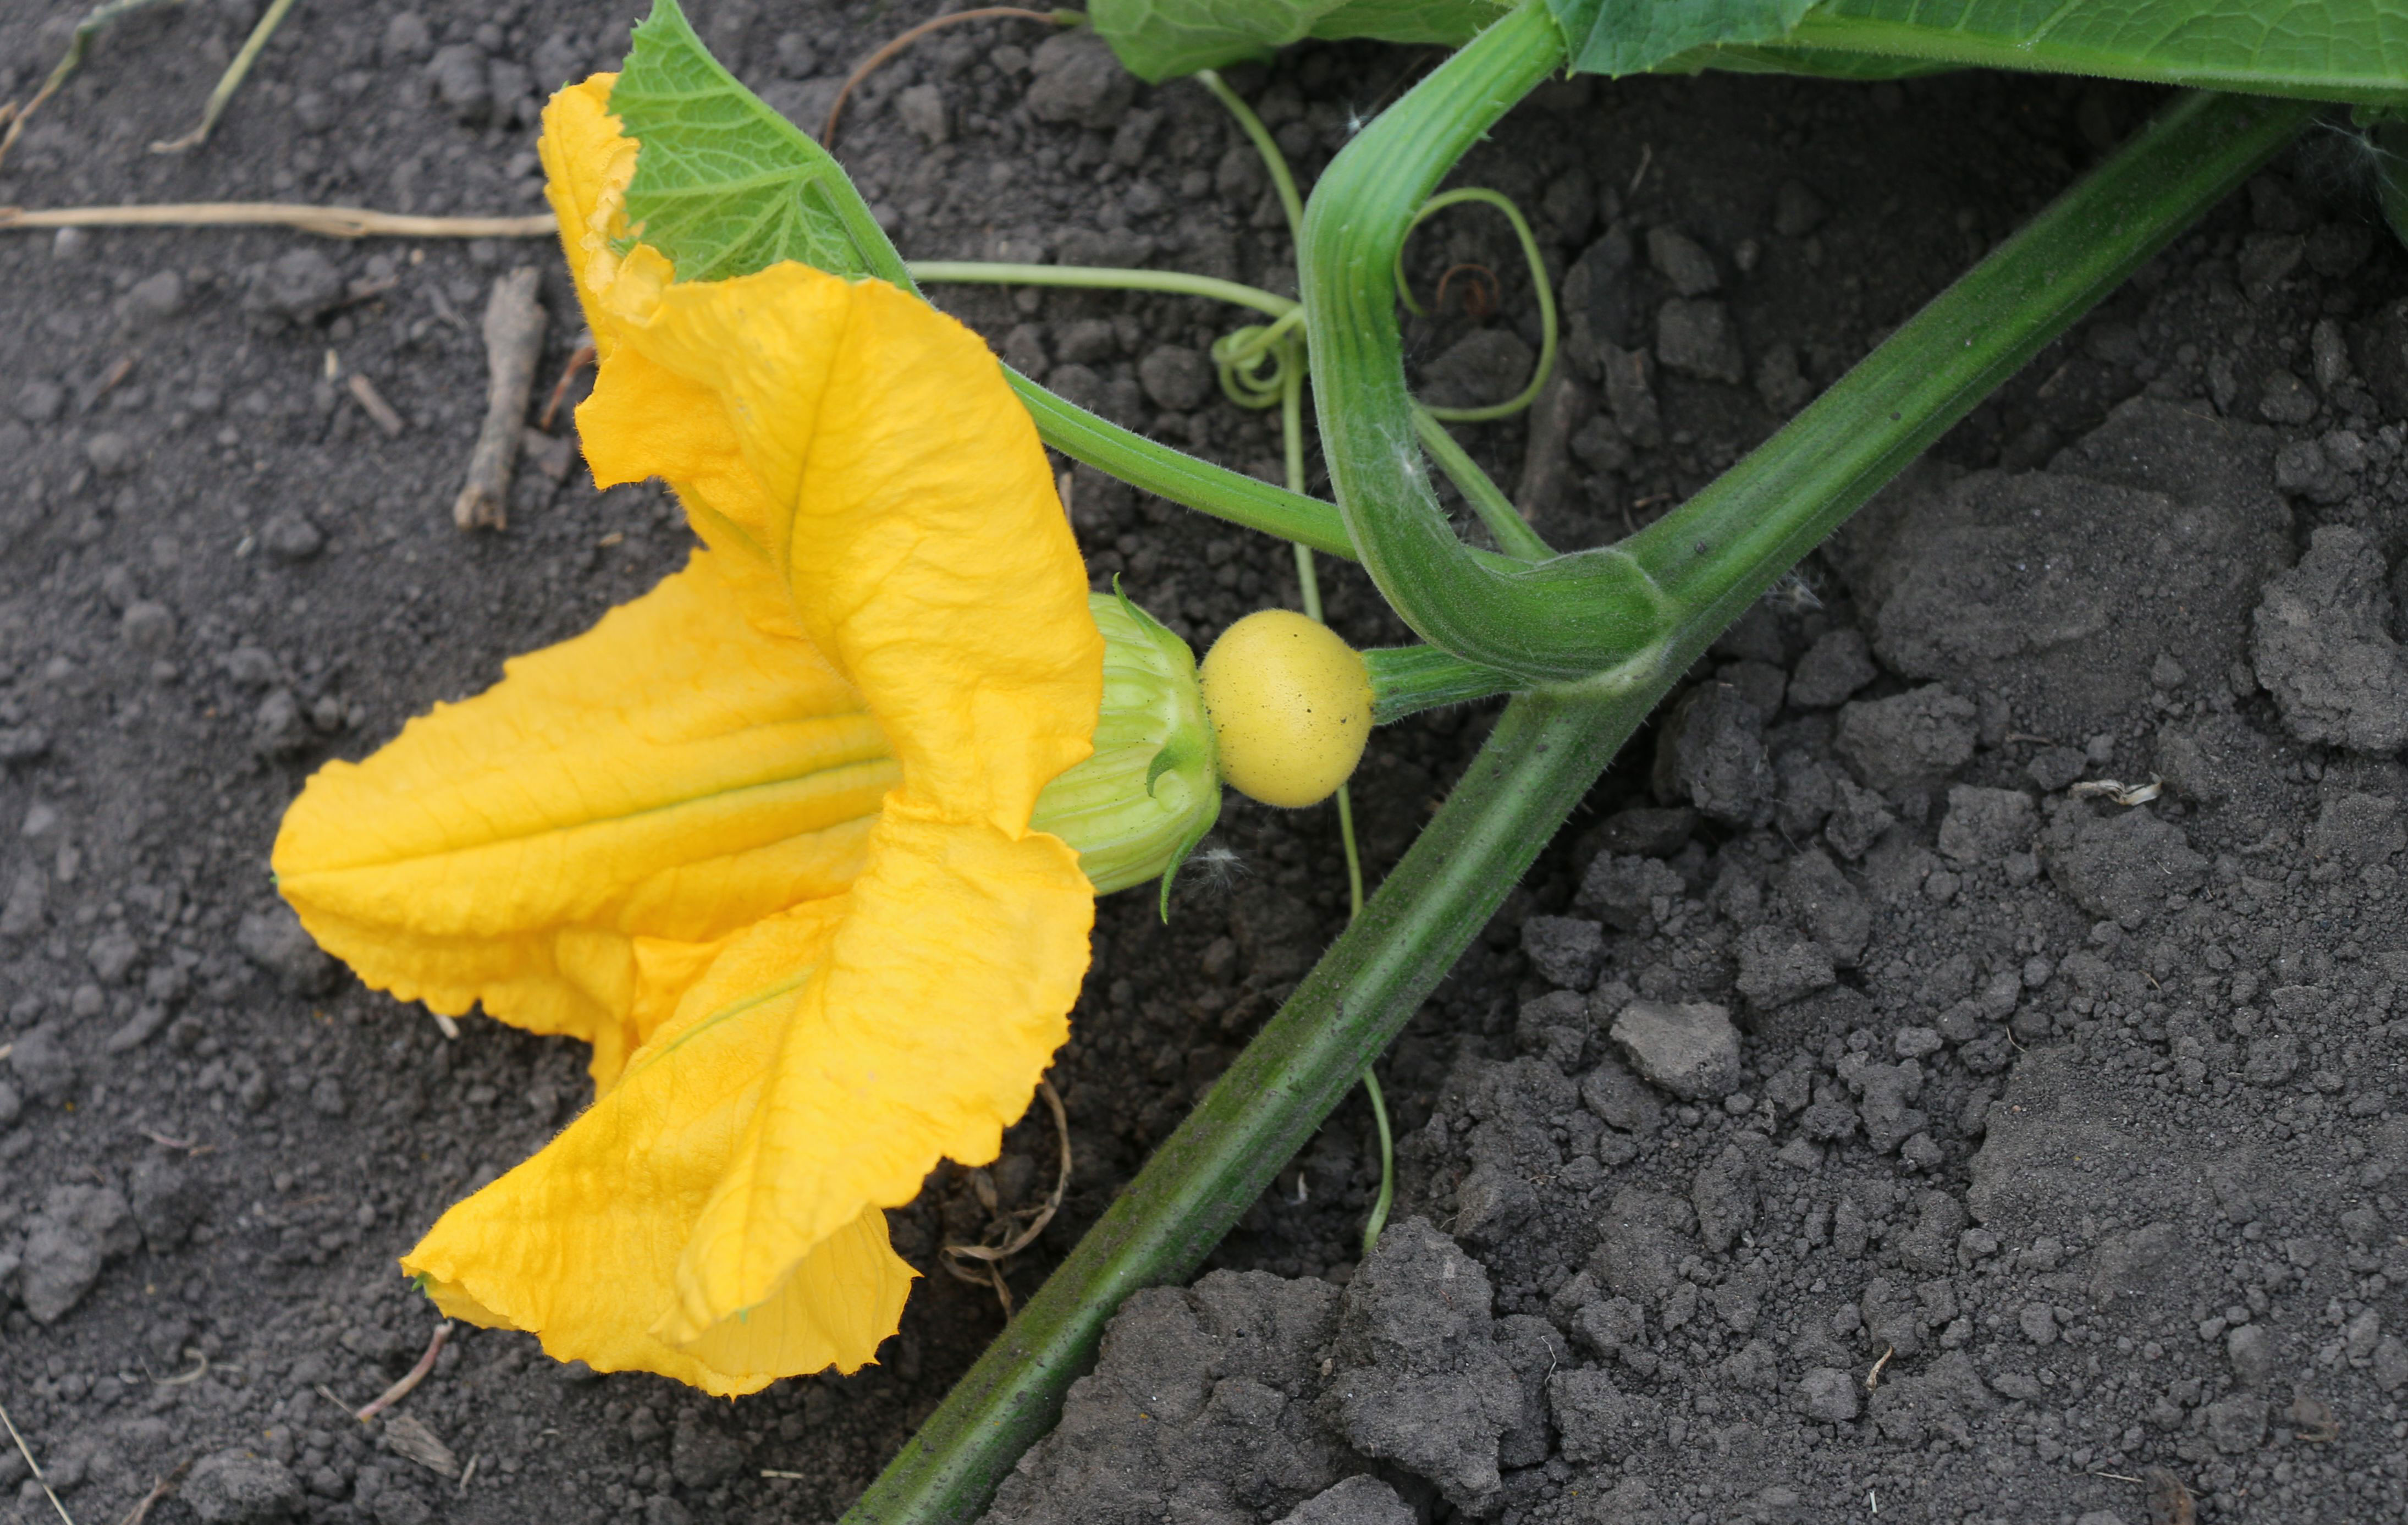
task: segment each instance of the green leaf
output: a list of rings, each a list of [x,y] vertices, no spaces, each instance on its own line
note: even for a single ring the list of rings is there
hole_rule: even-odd
[[[1087,8],[1091,23],[1131,72],[1152,82],[1266,55],[1276,49],[1310,37],[1326,39],[1364,38],[1408,44],[1460,45],[1510,7],[1498,0],[1095,0]]]
[[[1649,70],[1690,50],[1723,44],[1753,44],[1778,41],[1789,33],[1812,7],[1814,0],[1547,0],[1565,36],[1575,71],[1618,76]]]
[[[2392,0],[1545,0],[1565,36],[1575,71],[1618,76],[1645,71],[1693,72],[1706,67],[1872,79],[1971,66],[2060,72],[2358,103],[2408,105],[2408,8]],[[1496,0],[1094,0],[1092,22],[1132,71],[1152,81],[1258,56],[1304,38],[1362,37],[1407,43],[1461,44],[1508,7]]]
[[[1710,69],[1737,73],[1781,74],[1857,81],[1895,79],[1946,71],[1957,65],[1908,56],[1847,51],[1836,49],[1810,50],[1775,45],[1730,45],[1693,50],[1657,64],[1652,73],[1693,73]]]
[[[1316,20],[1310,36],[1325,40],[1363,38],[1401,44],[1459,46],[1511,7],[1502,0],[1344,0]]]
[[[1984,66],[2083,74],[2240,92],[2377,104],[2408,102],[2408,10],[2392,0],[1823,0],[1784,36],[1722,40],[1768,43],[1740,66],[1779,66],[1784,55],[1807,72],[1866,75],[1863,65],[1843,55],[1878,55],[1934,66]],[[1668,61],[1670,67],[1723,66],[1722,57],[1691,54]]]
[[[652,11],[633,32],[633,47],[610,96],[610,109],[640,148],[627,199],[627,218],[634,235],[668,256],[682,281],[717,280],[750,274],[789,258],[848,278],[874,274],[896,280],[899,263],[843,171],[828,153],[731,76],[706,50],[674,0],[656,0]]]

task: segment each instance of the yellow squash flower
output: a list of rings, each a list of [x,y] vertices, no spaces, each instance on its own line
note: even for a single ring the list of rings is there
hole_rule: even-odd
[[[622,206],[638,151],[607,110],[613,76],[598,76],[553,98],[541,144],[552,201],[601,365],[577,422],[597,484],[666,478],[706,544],[682,570],[576,639],[514,661],[490,692],[420,718],[366,763],[326,766],[292,806],[273,854],[280,888],[312,933],[372,985],[452,1014],[478,1003],[505,1022],[589,1041],[599,1099],[540,1153],[448,1212],[402,1262],[450,1316],[536,1332],[554,1358],[663,1374],[724,1395],[752,1391],[783,1375],[862,1365],[896,1326],[912,1272],[889,1247],[882,1209],[910,1201],[938,1160],[991,1161],[1059,1043],[1087,961],[1094,894],[1072,849],[1029,824],[1039,790],[1091,752],[1105,655],[1080,562],[1033,425],[979,338],[907,293],[786,263],[735,280],[680,283],[661,252],[627,239]]]

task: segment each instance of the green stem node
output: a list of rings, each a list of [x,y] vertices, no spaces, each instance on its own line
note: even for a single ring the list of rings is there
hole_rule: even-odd
[[[1373,689],[1373,725],[1385,725],[1422,711],[1484,698],[1522,686],[1499,670],[1468,663],[1433,646],[1418,646],[1374,648],[1361,652]]]

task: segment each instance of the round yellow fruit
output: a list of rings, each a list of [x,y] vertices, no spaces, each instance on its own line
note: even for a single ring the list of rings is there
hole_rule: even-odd
[[[1324,626],[1298,612],[1270,609],[1249,615],[1228,627],[1208,653],[1199,671],[1204,705],[1213,724],[1224,782],[1249,797],[1278,808],[1302,808],[1325,799],[1350,777],[1361,758],[1372,724],[1373,698],[1368,670],[1360,655]]]

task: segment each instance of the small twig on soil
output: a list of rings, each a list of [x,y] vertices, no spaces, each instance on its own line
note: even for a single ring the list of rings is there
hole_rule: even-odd
[[[596,363],[597,352],[592,341],[591,334],[583,334],[566,360],[538,422],[538,427],[548,434],[553,426],[555,418],[576,376],[587,367]]]
[[[506,527],[509,493],[548,319],[538,296],[540,276],[535,266],[523,266],[495,279],[481,325],[489,369],[489,406],[469,462],[466,482],[452,507],[453,519],[460,530]]]
[[[2119,806],[2133,807],[2157,799],[2162,792],[2162,777],[2153,773],[2146,784],[2128,784],[2114,779],[2077,782],[2069,787],[2068,794],[2074,798],[2105,798]]]
[[[809,1480],[811,1475],[794,1471],[768,1469],[760,1469],[758,1475],[764,1478],[777,1478],[794,1480]]]
[[[192,1465],[192,1460],[188,1458],[160,1478],[141,1500],[137,1502],[121,1522],[121,1525],[143,1525],[153,1506],[173,1492],[177,1484]]]
[[[1065,1109],[1050,1081],[1039,1081],[1038,1088],[1053,1114],[1060,1139],[1060,1166],[1056,1184],[1044,1205],[1035,1213],[1029,1224],[1001,1246],[946,1244],[944,1254],[992,1262],[1005,1259],[1025,1248],[1050,1222],[1065,1197],[1073,1168],[1073,1159]]]
[[[136,357],[131,354],[121,357],[79,399],[80,411],[89,412],[98,402],[131,375],[136,365]]]
[[[1005,1319],[1009,1322],[1015,1310],[1015,1302],[1000,1266],[994,1262],[984,1262],[968,1271],[949,1260],[948,1267],[958,1279],[974,1286],[985,1286],[996,1293]]]
[[[481,1453],[473,1455],[462,1472],[456,1489],[456,1494],[464,1496],[481,1460]]]
[[[448,1319],[437,1324],[427,1349],[411,1370],[369,1403],[353,1412],[352,1417],[360,1422],[366,1423],[412,1391],[431,1372],[449,1337],[452,1325]]]
[[[458,1041],[461,1031],[455,1019],[443,1013],[430,1011],[430,1014],[443,1034],[447,1041]]]
[[[169,1388],[189,1385],[197,1381],[208,1372],[209,1365],[206,1353],[196,1348],[188,1348],[185,1353],[194,1358],[197,1363],[193,1369],[164,1379],[154,1377],[150,1379],[155,1387]]]
[[[205,105],[202,120],[192,132],[177,139],[155,141],[150,145],[151,153],[180,153],[205,142],[230,100],[244,80],[265,44],[292,8],[294,0],[273,0],[213,89]]]
[[[1885,1347],[1884,1354],[1875,1362],[1869,1373],[1865,1384],[1868,1392],[1876,1390],[1881,1374],[1895,1353],[1895,1345]]]
[[[74,1525],[74,1521],[50,1485],[25,1441],[9,1417],[4,1405],[0,1405],[0,1425],[4,1425],[28,1467],[32,1476],[65,1525]]]
[[[1062,12],[1040,11],[1014,7],[988,7],[940,16],[907,30],[876,50],[845,79],[833,103],[819,139],[823,147],[832,149],[840,116],[850,95],[870,74],[918,39],[937,30],[961,22],[989,19],[1021,19],[1065,25]]]
[[[322,317],[339,312],[351,307],[370,301],[397,288],[400,283],[398,277],[378,281],[357,280],[349,283],[343,295],[329,307],[322,310]]]
[[[370,237],[545,237],[557,234],[557,220],[549,212],[522,217],[446,217],[408,216],[353,208],[265,202],[218,202],[107,206],[35,209],[0,206],[0,230],[105,226],[285,226],[323,237],[352,238]]]
[[[1465,314],[1476,322],[1493,315],[1501,306],[1497,277],[1486,266],[1474,263],[1460,263],[1451,266],[1441,274],[1433,295],[1433,310],[1443,312],[1449,284],[1460,273],[1466,279]]]
[[[122,16],[163,3],[181,4],[181,0],[103,0],[77,24],[66,50],[33,97],[21,108],[12,104],[0,108],[0,122],[7,123],[6,135],[0,137],[0,164],[4,162],[27,120],[61,89],[81,63],[92,37],[103,28]]]
[[[370,379],[362,372],[353,371],[346,379],[346,389],[387,438],[398,438],[405,430],[407,425],[403,418],[382,396]]]
[[[1008,1320],[1014,1305],[1000,1264],[1028,1246],[1050,1223],[1065,1199],[1073,1170],[1074,1160],[1065,1109],[1051,1081],[1039,1080],[1038,1089],[1052,1113],[1060,1142],[1060,1161],[1056,1183],[1046,1202],[1030,1216],[1030,1221],[1000,1245],[948,1244],[940,1248],[947,1268],[955,1277],[971,1285],[989,1285],[996,1293]]]

